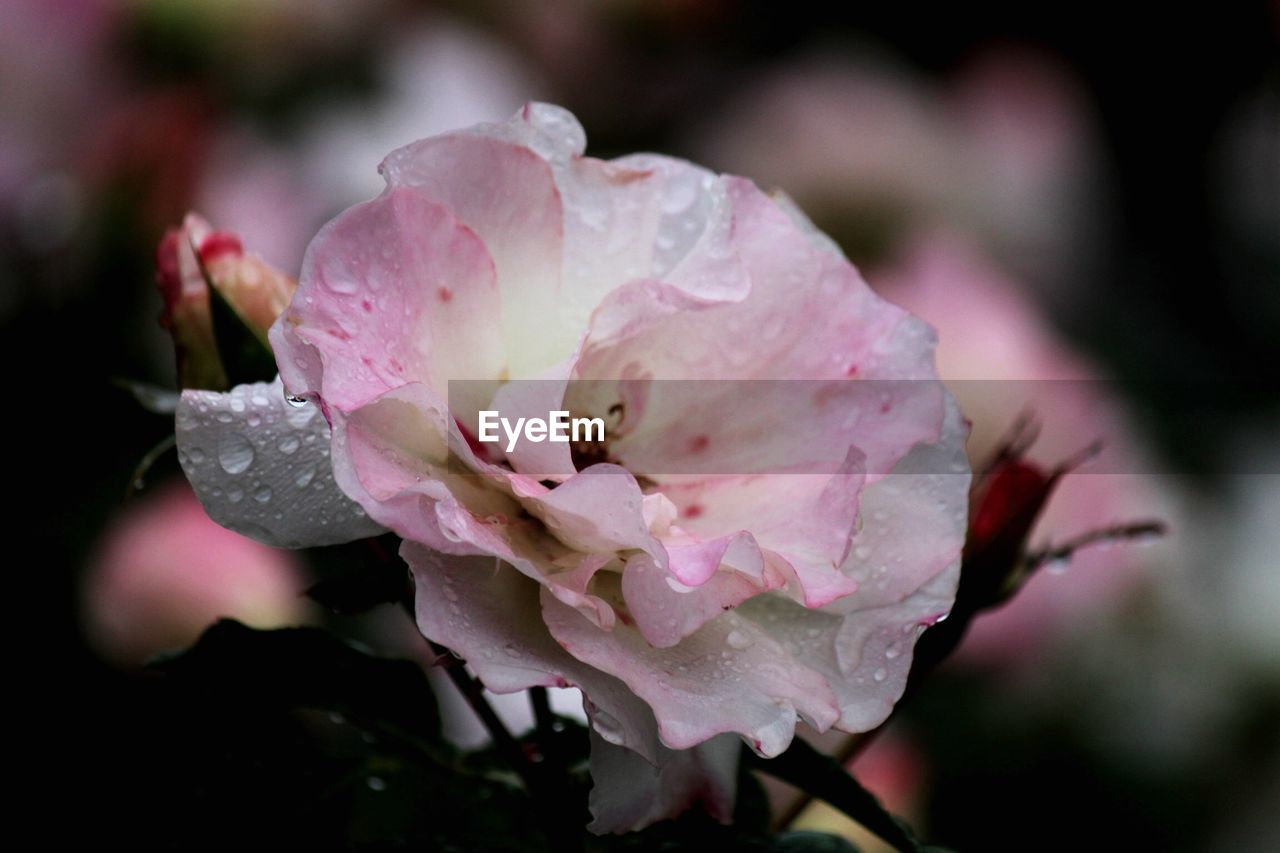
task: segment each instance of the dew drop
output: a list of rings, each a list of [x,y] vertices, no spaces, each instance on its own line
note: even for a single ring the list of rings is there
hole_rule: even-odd
[[[229,474],[238,474],[243,472],[251,466],[254,460],[254,453],[253,446],[246,437],[238,433],[228,433],[221,440],[218,451],[218,460],[224,471]]]
[[[605,740],[614,744],[620,744],[623,739],[623,732],[621,724],[615,717],[597,708],[591,718],[592,724],[599,735]]]

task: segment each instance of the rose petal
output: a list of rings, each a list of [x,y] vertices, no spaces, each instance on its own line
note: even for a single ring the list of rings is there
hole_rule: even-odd
[[[483,243],[449,211],[410,189],[392,189],[377,199],[351,208],[324,227],[308,249],[297,295],[270,333],[287,387],[297,395],[319,394],[326,405],[348,412],[389,389],[414,381],[428,385],[440,399],[446,398],[448,379],[496,379],[505,367],[505,351],[495,320],[502,313],[493,264]]]
[[[482,240],[494,261],[502,306],[500,332],[506,348],[512,379],[535,376],[570,355],[581,333],[559,323],[557,312],[564,228],[564,210],[551,167],[544,155],[529,147],[529,140],[503,131],[509,125],[492,125],[415,142],[390,154],[380,167],[390,187],[408,186],[448,208]]]
[[[589,797],[589,806],[594,820],[587,828],[598,834],[634,831],[679,814],[700,802],[712,817],[727,825],[731,819],[735,801],[740,740],[732,735],[722,735],[690,749],[678,751],[661,748],[656,765],[630,750],[611,744],[592,731],[589,771],[594,782]]]
[[[738,608],[736,615],[777,640],[790,656],[821,673],[836,692],[841,710],[838,727],[855,732],[871,730],[886,719],[903,690],[910,670],[914,643],[923,629],[948,612],[953,602],[966,526],[969,477],[964,449],[967,428],[954,401],[949,398],[942,439],[935,445],[919,445],[899,463],[892,474],[862,491],[863,526],[841,570],[859,581],[859,590],[818,610],[808,610],[777,595],[757,597]]]
[[[610,742],[625,747],[655,764],[661,751],[651,713],[619,680],[574,658],[554,641],[540,618],[538,584],[492,558],[462,558],[442,555],[407,541],[400,551],[414,574],[417,621],[424,635],[460,654],[490,690],[500,693],[513,692],[535,686],[577,686],[591,699],[590,714],[595,729]]]
[[[287,402],[281,381],[236,386],[229,393],[184,390],[176,414],[176,436],[181,466],[211,518],[227,528],[273,546],[295,548],[333,544],[376,535],[385,531],[335,485],[330,456],[329,428],[318,407],[311,403],[296,407]]]
[[[617,677],[653,708],[663,743],[674,749],[689,748],[724,732],[738,732],[762,754],[775,756],[790,744],[798,714],[822,731],[839,718],[835,697],[825,679],[805,666],[795,666],[776,642],[758,632],[734,634],[740,629],[732,613],[710,622],[672,648],[655,648],[635,629],[619,623],[604,631],[544,590],[542,597],[542,615],[553,636],[573,657]]]
[[[353,412],[335,428],[334,471],[341,488],[369,509],[372,516],[404,538],[453,555],[490,555],[503,559],[529,577],[554,588],[554,594],[602,625],[612,624],[614,614],[609,605],[580,586],[559,582],[563,576],[571,580],[583,577],[584,562],[592,555],[576,551],[553,536],[540,522],[526,515],[514,489],[521,488],[521,499],[536,500],[547,488],[466,456],[470,451],[440,402],[421,384],[410,384],[386,393]],[[637,506],[635,516],[641,520],[641,509]]]
[[[746,533],[698,545],[670,548],[672,563],[676,571],[698,562],[705,577],[699,586],[686,586],[677,580],[673,571],[663,570],[648,554],[637,554],[627,561],[622,578],[622,593],[636,627],[648,642],[657,647],[673,646],[712,619],[758,595],[783,586],[788,578],[784,572],[766,562],[754,540]]]

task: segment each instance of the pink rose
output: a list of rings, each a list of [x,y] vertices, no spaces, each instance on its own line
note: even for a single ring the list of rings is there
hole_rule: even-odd
[[[178,444],[187,471],[214,518],[266,541],[295,544],[368,534],[371,520],[397,533],[416,581],[418,626],[426,636],[457,651],[493,692],[557,685],[581,687],[593,731],[594,831],[641,827],[700,801],[722,819],[730,814],[739,739],[767,757],[787,749],[799,719],[820,730],[865,731],[885,720],[903,689],[915,639],[953,600],[967,512],[966,430],[951,397],[934,381],[933,334],[923,323],[874,295],[839,251],[786,199],[769,197],[748,181],[652,154],[605,161],[583,156],[585,136],[572,114],[532,103],[505,124],[485,125],[407,145],[382,162],[386,191],[329,222],[308,248],[297,293],[270,333],[285,388],[306,404],[293,410],[268,386],[237,387],[230,395],[186,392],[178,412]],[[625,436],[575,458],[566,444],[530,444],[505,456],[475,442],[478,409],[547,413],[549,407],[624,420]],[[716,473],[636,476],[636,471],[672,446]],[[305,440],[286,453],[289,417],[316,410]],[[291,486],[302,465],[339,489]],[[273,493],[265,501],[229,497],[248,480]],[[732,396],[744,380],[808,380],[758,384],[760,400]],[[492,400],[455,382],[491,379]],[[848,379],[905,380],[910,392]],[[295,496],[323,505],[324,525]],[[851,389],[855,409],[829,405]]]
[[[186,484],[172,484],[138,499],[108,530],[90,560],[83,582],[82,609],[86,632],[92,645],[105,656],[123,665],[138,666],[153,654],[187,646],[220,617],[234,618],[262,629],[295,624],[306,617],[308,608],[302,594],[307,582],[291,554],[263,546],[212,523]]]

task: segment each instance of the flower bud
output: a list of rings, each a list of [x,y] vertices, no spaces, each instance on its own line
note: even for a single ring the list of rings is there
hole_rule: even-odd
[[[258,256],[245,253],[240,238],[232,232],[214,230],[203,218],[189,213],[180,227],[168,230],[157,250],[157,282],[166,306],[160,320],[174,338],[181,387],[222,391],[230,386],[214,325],[209,288],[210,284],[245,326],[266,347],[266,332],[288,303],[296,286],[295,280],[266,263]]]

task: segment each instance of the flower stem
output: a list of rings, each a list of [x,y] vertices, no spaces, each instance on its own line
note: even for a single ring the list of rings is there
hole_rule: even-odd
[[[881,725],[872,730],[850,735],[830,754],[842,767],[849,768],[849,763],[885,728]],[[802,788],[799,795],[784,807],[779,815],[773,818],[773,826],[780,830],[789,829],[817,797]]]
[[[520,777],[526,788],[532,793],[538,789],[537,775],[531,762],[517,741],[483,695],[483,689],[478,680],[474,679],[460,663],[442,667],[460,693],[488,731],[498,751]],[[431,641],[431,648],[438,658],[451,655],[450,649]]]
[[[530,701],[536,724],[536,730],[538,745],[543,755],[544,760],[550,761],[553,757],[554,745],[556,737],[555,716],[550,706],[546,687],[531,687],[529,691]]]

